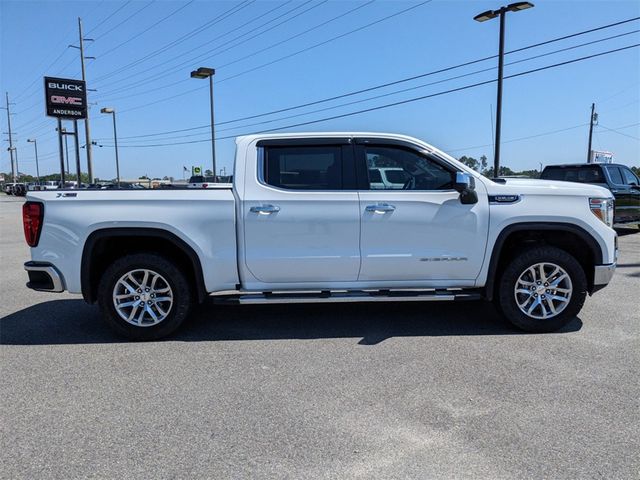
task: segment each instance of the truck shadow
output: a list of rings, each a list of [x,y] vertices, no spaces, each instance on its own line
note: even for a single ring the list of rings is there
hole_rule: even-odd
[[[359,345],[374,345],[394,337],[427,336],[507,335],[527,335],[513,327],[499,316],[491,304],[484,302],[455,303],[384,303],[284,305],[250,306],[216,305],[209,301],[196,309],[192,318],[167,340],[188,342],[213,341],[346,338],[359,338]],[[117,343],[127,341],[112,332],[102,320],[97,307],[88,305],[80,300],[57,300],[38,304],[6,316],[0,319],[0,345],[40,345],[63,344]],[[582,321],[578,317],[558,333],[576,332],[582,328]]]

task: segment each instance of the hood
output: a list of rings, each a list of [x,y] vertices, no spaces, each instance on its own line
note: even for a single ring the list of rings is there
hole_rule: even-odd
[[[577,196],[600,197],[606,198],[613,197],[612,193],[608,189],[596,185],[581,183],[550,180],[544,180],[524,178],[506,178],[504,183],[495,182],[488,179],[485,182],[489,194],[536,194],[534,195]]]

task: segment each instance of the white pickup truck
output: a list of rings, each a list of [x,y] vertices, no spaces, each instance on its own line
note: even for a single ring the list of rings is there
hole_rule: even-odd
[[[31,289],[82,294],[87,303],[98,303],[107,322],[119,333],[132,339],[156,339],[174,332],[189,314],[193,304],[213,295],[213,302],[261,303],[493,300],[504,316],[520,329],[540,332],[558,330],[578,314],[588,295],[606,286],[616,267],[617,237],[612,227],[613,201],[610,191],[594,185],[525,179],[488,179],[423,141],[401,135],[370,133],[303,133],[238,137],[233,183],[198,190],[85,190],[30,192],[23,210],[24,229],[32,260],[25,264]],[[400,168],[406,173],[403,188],[372,188],[369,172],[380,168]]]

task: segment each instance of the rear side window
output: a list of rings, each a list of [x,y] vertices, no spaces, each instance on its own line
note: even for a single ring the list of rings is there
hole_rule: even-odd
[[[338,146],[294,146],[292,147],[265,147],[264,181],[269,185],[280,188],[296,190],[342,190],[342,149]]]
[[[624,183],[622,175],[619,168],[614,166],[608,166],[606,168],[612,183],[619,185],[623,185]]]
[[[583,183],[607,183],[599,166],[578,166],[576,167],[547,167],[544,171],[541,177],[542,179],[574,182]]]

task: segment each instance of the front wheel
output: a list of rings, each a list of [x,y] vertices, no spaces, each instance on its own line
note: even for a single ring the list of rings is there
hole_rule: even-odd
[[[573,256],[561,249],[549,246],[541,246],[528,249],[513,259],[503,272],[498,284],[497,302],[499,309],[509,321],[522,330],[533,332],[552,332],[564,327],[579,313],[585,301],[587,293],[587,280],[583,268]]]
[[[174,332],[188,316],[192,303],[190,284],[184,272],[173,262],[157,254],[131,254],[118,259],[105,270],[99,285],[98,302],[106,322],[118,333],[132,340],[155,340],[166,336]]]

